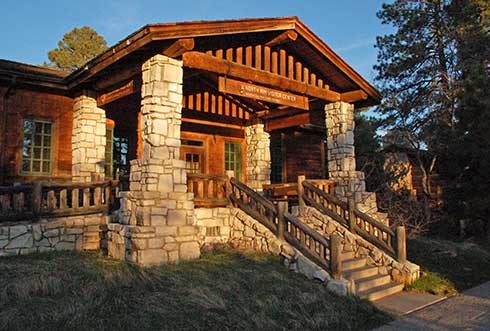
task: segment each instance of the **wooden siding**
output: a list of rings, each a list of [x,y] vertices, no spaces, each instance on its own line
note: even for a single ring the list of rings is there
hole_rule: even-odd
[[[73,99],[67,97],[46,92],[40,92],[23,89],[15,89],[13,94],[8,99],[7,128],[5,141],[0,141],[0,144],[5,144],[5,183],[22,182],[28,182],[40,178],[51,178],[61,180],[70,180],[71,176],[72,156],[71,145],[73,114]],[[53,122],[54,126],[53,156],[52,171],[51,175],[43,176],[34,176],[21,174],[21,169],[23,129],[23,118],[27,119],[48,121]],[[0,103],[0,114],[4,112],[3,97]],[[6,90],[6,87],[0,87],[0,95],[3,96]]]

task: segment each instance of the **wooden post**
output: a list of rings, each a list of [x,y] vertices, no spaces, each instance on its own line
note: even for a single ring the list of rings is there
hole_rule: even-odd
[[[32,209],[35,215],[40,213],[41,212],[42,192],[42,182],[38,181],[34,181],[33,183],[32,198]]]
[[[355,200],[353,196],[351,195],[349,196],[348,197],[348,213],[349,221],[348,223],[349,227],[349,231],[354,234],[356,233],[356,225],[355,206]]]
[[[228,203],[231,203],[230,197],[232,193],[232,187],[230,181],[234,176],[234,171],[232,170],[228,170],[224,172],[227,177],[227,179],[225,189],[226,190],[225,193],[226,199],[227,197],[230,202]]]
[[[288,210],[288,202],[286,201],[279,201],[277,207],[278,211],[278,215],[277,217],[278,221],[277,226],[277,237],[282,240],[284,240],[284,233],[286,225],[284,215]]]
[[[396,229],[396,245],[397,261],[401,263],[407,262],[406,261],[406,234],[405,227],[403,226],[398,226]]]
[[[298,181],[298,189],[297,187],[298,195],[298,200],[299,206],[305,206],[305,202],[303,198],[304,191],[303,184],[306,178],[304,175],[299,175],[298,178],[297,183]]]
[[[335,279],[340,279],[342,274],[342,256],[341,258],[342,250],[342,246],[341,237],[338,233],[334,232],[331,236],[330,241],[330,260],[332,276]]]

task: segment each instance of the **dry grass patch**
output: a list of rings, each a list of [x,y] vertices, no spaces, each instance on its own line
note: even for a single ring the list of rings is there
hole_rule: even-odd
[[[306,279],[300,275],[288,273],[278,258],[260,254],[243,254],[227,249],[222,249],[203,256],[200,260],[151,268],[141,268],[105,258],[94,253],[58,253],[26,256],[0,259],[0,330],[170,330],[236,330],[251,329],[274,330],[367,330],[387,322],[390,318],[373,307],[370,303],[351,297],[340,297],[326,290],[324,286]]]

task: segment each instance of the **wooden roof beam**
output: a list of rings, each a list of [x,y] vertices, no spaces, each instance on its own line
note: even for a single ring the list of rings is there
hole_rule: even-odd
[[[166,48],[163,50],[162,54],[169,57],[174,58],[178,57],[182,55],[186,52],[190,51],[194,49],[195,43],[194,38],[180,38],[182,39],[178,39],[172,43]]]
[[[289,30],[280,34],[265,44],[265,46],[272,47],[291,42],[296,40],[298,36],[298,34],[293,30]]]
[[[341,101],[347,102],[350,103],[354,103],[360,101],[367,100],[368,96],[363,90],[355,90],[353,91],[352,91],[341,93]]]
[[[183,62],[185,67],[194,68],[217,73],[223,75],[257,83],[314,97],[331,102],[340,101],[340,93],[332,91],[327,88],[321,88],[290,79],[282,76],[261,70],[256,69],[212,56],[204,53],[192,51],[183,54]]]
[[[99,79],[95,82],[95,86],[97,90],[104,90],[111,87],[115,85],[129,80],[133,78],[137,75],[141,76],[141,65],[134,65],[126,68],[121,68],[117,71],[113,71],[103,77]]]

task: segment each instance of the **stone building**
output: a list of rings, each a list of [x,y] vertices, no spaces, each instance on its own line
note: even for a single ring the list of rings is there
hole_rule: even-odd
[[[143,264],[149,264],[195,258],[200,255],[200,247],[215,230],[225,237],[233,238],[234,229],[232,212],[225,208],[208,210],[196,208],[198,191],[189,182],[200,175],[221,175],[232,170],[236,178],[258,191],[274,177],[276,182],[295,181],[298,174],[335,180],[337,195],[342,198],[353,193],[360,207],[375,209],[375,197],[365,190],[363,173],[355,171],[354,130],[354,109],[378,104],[381,97],[378,91],[353,69],[296,17],[159,24],[144,26],[73,73],[66,73],[0,59],[0,108],[2,131],[0,138],[0,158],[1,186],[40,180],[52,183],[87,183],[118,178],[122,189],[120,207],[109,223],[107,214],[101,222],[100,240],[112,256]],[[12,237],[7,230],[0,237],[0,249],[7,247]],[[318,139],[308,135],[308,130],[323,131],[324,138]],[[65,193],[53,193],[52,198],[62,201]],[[26,225],[23,236],[34,231]],[[89,227],[81,221],[79,228]]]

